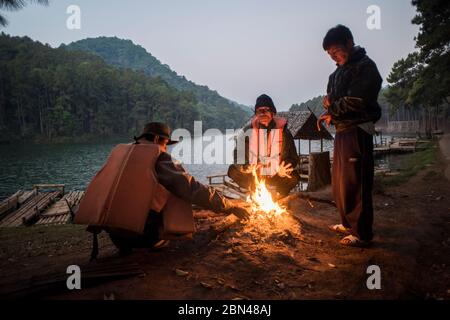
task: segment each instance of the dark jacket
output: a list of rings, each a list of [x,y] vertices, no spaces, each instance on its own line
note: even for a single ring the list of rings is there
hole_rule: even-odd
[[[286,125],[283,129],[283,143],[281,149],[281,161],[285,161],[285,164],[291,164],[293,169],[297,166],[299,161],[293,137]],[[249,164],[249,140],[248,136],[245,136],[245,160],[245,164]],[[260,126],[260,128],[268,129],[267,134],[275,127],[275,122],[271,120],[271,122],[267,128]],[[238,161],[237,156],[237,146],[234,151],[234,162],[236,165]],[[247,132],[247,130],[252,130],[251,124],[243,128],[243,132]],[[242,135],[237,137],[237,139],[242,139],[244,136]]]
[[[347,128],[352,127],[365,122],[375,122],[379,120],[381,116],[381,109],[377,101],[378,94],[381,88],[382,80],[376,65],[366,54],[365,48],[356,47],[354,52],[350,56],[348,62],[342,66],[338,66],[336,70],[330,75],[327,88],[327,93],[331,102],[328,112],[332,117],[332,121],[335,126],[337,131],[341,131]]]
[[[157,160],[155,167],[156,172],[159,183],[165,187],[169,191],[178,197],[186,201],[199,206],[203,208],[211,210],[215,212],[223,212],[231,207],[230,202],[211,187],[208,187],[195,180],[195,178],[188,174],[180,164],[174,162],[171,156],[167,152],[162,152]]]

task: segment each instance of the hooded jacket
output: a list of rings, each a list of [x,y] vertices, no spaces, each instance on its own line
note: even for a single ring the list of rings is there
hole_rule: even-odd
[[[355,47],[355,51],[350,56],[346,64],[339,66],[329,77],[327,88],[327,93],[331,102],[328,112],[331,116],[337,132],[353,127],[366,122],[375,122],[379,120],[381,116],[381,109],[377,101],[378,94],[381,88],[382,80],[376,65],[366,54],[365,48]]]

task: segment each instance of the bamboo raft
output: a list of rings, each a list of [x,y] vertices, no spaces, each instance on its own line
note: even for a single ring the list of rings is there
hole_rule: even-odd
[[[378,156],[388,154],[398,154],[411,152],[415,152],[423,149],[423,146],[419,145],[430,141],[426,140],[420,140],[416,138],[398,138],[393,140],[388,143],[387,140],[381,140],[381,143],[374,145],[374,156]]]
[[[50,206],[45,212],[41,214],[39,219],[36,223],[37,225],[52,224],[64,224],[69,222],[72,218],[72,208],[76,207],[79,203],[84,194],[84,191],[71,191],[64,195],[61,199]]]
[[[27,226],[35,224],[43,225],[48,224],[63,224],[71,221],[72,208],[76,207],[79,203],[85,191],[74,191],[64,194],[64,185],[58,184],[41,184],[39,185],[34,185],[32,191],[24,191],[20,190],[1,202],[0,203],[0,227],[15,227],[24,225]],[[42,189],[56,189],[58,190],[46,191],[42,191]]]
[[[15,210],[33,196],[35,195],[35,191],[24,191],[20,190],[15,193],[0,203],[0,220],[13,210]]]

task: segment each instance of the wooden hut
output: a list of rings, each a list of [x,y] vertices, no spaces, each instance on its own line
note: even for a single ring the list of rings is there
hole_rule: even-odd
[[[323,140],[331,140],[334,138],[327,129],[321,124],[321,130],[319,131],[317,127],[317,118],[314,113],[309,110],[307,111],[296,111],[278,112],[276,116],[282,117],[287,119],[288,123],[288,128],[293,136],[295,140],[308,140],[308,147],[309,145],[308,153],[311,153],[311,140],[320,140],[321,144],[321,152],[323,152]]]

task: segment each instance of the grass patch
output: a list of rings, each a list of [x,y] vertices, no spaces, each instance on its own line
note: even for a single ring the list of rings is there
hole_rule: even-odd
[[[431,165],[435,164],[437,160],[437,152],[438,150],[436,141],[434,141],[421,145],[423,149],[405,156],[401,164],[402,170],[400,170],[398,175],[392,176],[379,176],[375,177],[374,186],[374,192],[382,192],[385,187],[393,186],[397,186],[406,182],[412,177],[416,175],[420,171]],[[427,177],[430,175],[434,175],[434,173],[430,173]]]

